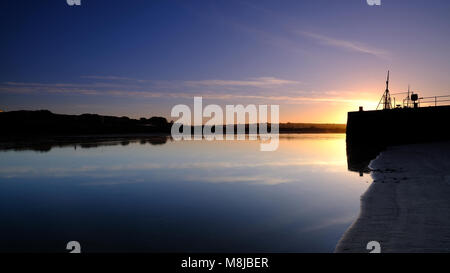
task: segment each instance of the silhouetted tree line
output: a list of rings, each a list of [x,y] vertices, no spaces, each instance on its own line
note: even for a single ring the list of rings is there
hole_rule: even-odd
[[[105,116],[94,114],[70,115],[55,114],[47,110],[40,110],[38,111],[22,111],[0,112],[0,127],[1,125],[0,137],[22,136],[26,137],[46,135],[63,135],[122,134],[157,133],[170,133],[172,124],[162,117],[158,117],[135,119],[124,117]]]

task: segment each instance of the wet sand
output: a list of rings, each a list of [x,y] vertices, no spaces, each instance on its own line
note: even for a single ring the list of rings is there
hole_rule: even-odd
[[[450,142],[419,144],[390,147],[379,155],[371,164],[373,183],[361,198],[361,211],[358,218],[342,237],[337,246],[335,251],[339,253],[370,252],[366,248],[368,241],[378,241],[381,245],[381,253],[450,252]]]

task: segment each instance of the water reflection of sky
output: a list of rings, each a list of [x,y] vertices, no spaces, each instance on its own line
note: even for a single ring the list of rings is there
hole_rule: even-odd
[[[340,237],[359,213],[359,199],[371,179],[347,171],[345,148],[345,135],[283,135],[277,152],[260,152],[257,141],[232,141],[210,142],[206,141],[172,142],[162,145],[141,144],[137,142],[127,145],[103,146],[87,149],[68,147],[51,149],[48,153],[29,151],[1,151],[0,164],[0,215],[3,220],[0,229],[0,250],[49,251],[65,251],[65,243],[71,240],[79,240],[85,251],[169,251],[284,252],[332,252]]]

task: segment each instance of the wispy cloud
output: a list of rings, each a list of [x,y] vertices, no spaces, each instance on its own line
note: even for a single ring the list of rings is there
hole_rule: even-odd
[[[350,51],[372,55],[381,58],[389,58],[389,52],[369,46],[360,42],[335,38],[316,33],[294,29],[290,26],[296,26],[301,24],[298,18],[290,16],[285,13],[281,14],[273,11],[273,9],[267,9],[260,5],[257,5],[243,1],[241,4],[257,13],[262,13],[273,21],[278,23],[282,22],[276,32],[271,31],[257,27],[238,21],[232,17],[228,17],[221,14],[214,14],[215,18],[220,17],[222,22],[232,26],[240,31],[260,38],[261,42],[267,43],[267,44],[297,53],[299,55],[307,55],[311,53],[302,41],[294,38],[297,36],[311,38],[322,44]]]
[[[355,52],[373,55],[382,58],[386,58],[388,54],[386,51],[370,47],[361,43],[334,38],[319,34],[309,32],[301,31],[296,31],[297,34],[314,39],[315,40],[322,44],[347,50]]]
[[[300,84],[300,81],[287,80],[274,77],[261,77],[257,78],[252,78],[245,80],[224,80],[214,79],[210,80],[190,81],[186,81],[185,83],[190,86],[230,86],[253,87],[271,87],[285,85]]]
[[[318,92],[310,91],[296,91],[297,95],[281,95],[259,94],[258,91],[241,90],[236,93],[231,93],[226,90],[217,90],[213,91],[201,90],[188,92],[184,90],[156,91],[143,88],[138,90],[127,89],[125,85],[117,86],[113,89],[109,87],[99,86],[95,83],[87,84],[55,83],[57,84],[41,83],[7,82],[0,85],[0,93],[27,94],[42,94],[43,92],[51,94],[66,95],[103,96],[144,99],[163,98],[175,99],[173,98],[191,99],[195,96],[201,96],[205,99],[215,100],[240,101],[246,100],[252,103],[302,104],[311,103],[368,103],[368,101],[359,99],[354,93],[345,91],[340,92],[335,90]],[[197,82],[197,84],[218,85],[239,85],[243,87],[259,87],[269,85],[279,85],[296,83],[298,82],[271,78],[260,79],[259,81],[254,80],[244,81],[222,81],[214,80]]]
[[[85,76],[81,76],[81,78],[88,79],[100,80],[115,81],[132,81],[140,83],[149,82],[148,80],[145,80],[127,77],[113,76],[109,75],[107,76],[99,75],[89,75]]]
[[[114,76],[88,75],[90,76],[81,76],[82,79],[99,80],[103,84],[106,82],[110,82],[116,84],[123,84],[127,82],[137,84],[144,84],[162,87],[196,87],[255,87],[259,88],[270,87],[275,87],[285,85],[291,85],[300,84],[300,81],[284,79],[269,76],[267,77],[256,77],[239,80],[212,79],[180,81],[156,81],[126,77]],[[19,83],[8,82],[10,84],[14,84],[18,85]],[[61,87],[65,86],[62,84],[57,84]]]

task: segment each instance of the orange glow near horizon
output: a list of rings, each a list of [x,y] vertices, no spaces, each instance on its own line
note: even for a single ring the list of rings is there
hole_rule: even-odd
[[[362,104],[342,105],[330,106],[325,105],[321,106],[317,106],[315,109],[307,111],[298,111],[295,113],[291,113],[284,115],[280,113],[280,123],[322,123],[341,124],[345,124],[347,121],[347,113],[353,111],[358,111],[360,105],[366,110],[373,110],[376,108],[372,107],[375,103],[371,102],[366,103]]]
[[[347,121],[347,113],[353,111],[358,111],[360,106],[362,106],[364,110],[375,110],[378,103],[376,96],[371,94],[366,98],[346,98],[341,100],[347,99],[348,101],[331,102],[326,102],[296,105],[288,104],[280,105],[280,123],[326,123],[345,124]]]

